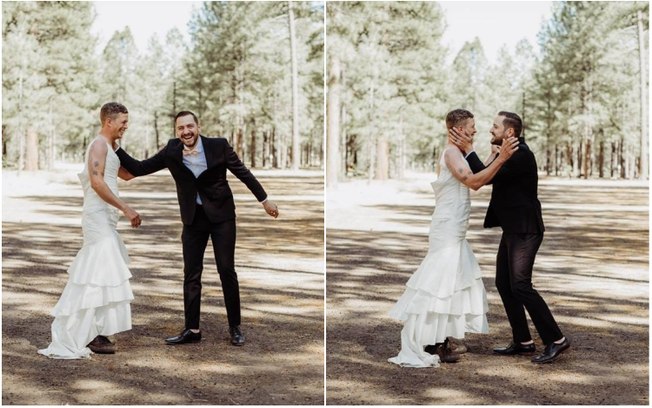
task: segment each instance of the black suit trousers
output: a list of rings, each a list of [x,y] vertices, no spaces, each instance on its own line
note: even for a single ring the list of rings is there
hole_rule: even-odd
[[[546,303],[532,285],[532,273],[535,257],[543,239],[543,234],[519,233],[503,233],[499,247],[496,265],[496,286],[502,300],[513,334],[513,341],[518,342],[526,342],[532,339],[528,327],[525,312],[527,310],[544,344],[547,345],[563,337],[562,333],[557,324]]]
[[[184,266],[184,297],[185,329],[198,329],[200,317],[201,289],[202,289],[201,277],[203,269],[203,260],[209,237],[211,238],[218,272],[221,282],[229,326],[239,326],[241,321],[240,306],[239,285],[234,263],[234,257],[236,238],[236,223],[234,219],[212,224],[201,206],[197,205],[194,219],[191,225],[183,225],[182,239]]]

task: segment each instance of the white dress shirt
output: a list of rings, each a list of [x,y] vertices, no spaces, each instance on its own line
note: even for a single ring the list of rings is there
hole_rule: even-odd
[[[190,150],[190,151],[194,151],[198,154],[184,154],[183,157],[183,164],[193,173],[196,178],[204,171],[207,169],[207,164],[206,157],[204,153],[201,137],[198,137],[196,145],[193,149],[189,149],[184,145],[183,149],[185,153]],[[196,199],[197,204],[203,204],[198,193]]]

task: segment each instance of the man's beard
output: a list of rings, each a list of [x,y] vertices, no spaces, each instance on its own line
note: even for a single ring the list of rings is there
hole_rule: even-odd
[[[500,146],[502,145],[502,139],[496,139],[494,136],[491,141],[490,143],[493,145]]]

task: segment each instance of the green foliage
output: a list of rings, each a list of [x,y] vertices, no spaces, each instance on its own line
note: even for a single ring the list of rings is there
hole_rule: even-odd
[[[78,148],[95,120],[91,112],[96,104],[96,87],[92,77],[97,67],[93,54],[95,39],[89,34],[93,17],[90,2],[12,2],[3,4],[3,144],[11,147],[3,151],[3,165],[15,166],[19,161],[21,140],[29,129],[38,131],[41,143],[42,165],[50,166],[55,155],[62,156],[69,155]]]
[[[479,151],[488,150],[489,128],[497,112],[503,110],[517,112],[524,120],[524,136],[539,158],[540,168],[551,174],[579,176],[609,176],[634,177],[640,160],[642,131],[639,55],[637,36],[637,11],[643,11],[645,46],[644,54],[648,54],[649,4],[641,2],[554,2],[553,17],[542,26],[539,36],[539,52],[523,38],[512,51],[503,46],[496,64],[489,64],[484,54],[482,39],[477,38],[465,44],[448,65],[444,60],[447,51],[440,44],[444,23],[444,16],[436,3],[390,2],[336,2],[327,4],[329,57],[338,59],[342,64],[341,153],[349,175],[373,173],[380,140],[388,139],[392,174],[400,176],[403,167],[430,169],[446,139],[444,116],[450,109],[465,108],[474,112],[477,128],[476,147]]]
[[[443,18],[439,4],[426,2],[335,2],[327,4],[329,57],[336,57],[341,61],[343,90],[342,101],[344,114],[341,123],[345,145],[355,150],[355,154],[348,156],[347,169],[353,173],[373,173],[378,141],[388,142],[391,152],[401,151],[401,155],[394,155],[391,172],[395,174],[401,167],[398,163],[407,157],[425,161],[423,153],[434,144],[433,126],[437,126],[436,118],[445,111],[443,86],[446,76],[444,70],[444,48],[438,43],[443,31]]]
[[[95,52],[96,40],[90,33],[94,10],[91,2],[12,2],[3,5],[3,164],[15,166],[22,156],[20,142],[30,130],[37,133],[43,164],[51,165],[54,159],[81,159],[87,143],[99,126],[97,115],[101,104],[115,100],[126,105],[130,112],[130,129],[121,143],[137,156],[150,155],[174,134],[172,119],[178,110],[193,110],[200,116],[204,134],[229,137],[240,132],[247,137],[253,132],[275,134],[278,147],[270,154],[279,156],[286,150],[285,141],[290,139],[291,116],[290,55],[287,2],[206,2],[190,21],[191,44],[186,44],[182,34],[176,29],[169,31],[164,39],[152,36],[145,50],[138,50],[128,27],[115,32],[102,51]],[[321,165],[321,157],[315,154],[321,150],[323,129],[323,3],[294,2],[299,57],[300,131],[302,142],[317,160],[310,164]],[[252,136],[252,143],[263,144]],[[257,157],[264,153],[259,146]],[[286,161],[275,160],[283,167]]]
[[[540,33],[541,57],[534,69],[533,80],[528,86],[532,108],[532,116],[529,124],[538,149],[546,152],[545,170],[549,173],[589,177],[606,171],[607,175],[634,177],[635,156],[640,153],[641,118],[640,114],[639,61],[636,25],[636,11],[644,7],[647,31],[647,5],[630,2],[555,2],[554,15]],[[624,169],[626,160],[630,169]]]

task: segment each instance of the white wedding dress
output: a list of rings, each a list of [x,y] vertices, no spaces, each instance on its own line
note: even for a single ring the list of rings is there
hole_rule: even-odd
[[[440,160],[440,174],[432,186],[434,190],[436,203],[429,232],[429,251],[419,267],[406,284],[406,290],[389,313],[391,317],[403,321],[404,325],[401,335],[401,352],[396,356],[388,360],[393,363],[409,367],[438,367],[440,357],[424,352],[424,346],[443,342],[447,337],[464,338],[465,332],[488,333],[488,325],[486,317],[488,305],[479,265],[466,239],[466,233],[469,225],[470,205],[469,189],[452,176],[444,161],[444,152]]]
[[[128,268],[129,259],[123,242],[116,229],[117,222],[120,215],[118,210],[101,199],[91,187],[88,172],[88,151],[86,151],[84,170],[79,175],[84,193],[82,220],[83,246],[74,259],[68,270],[68,281],[58,302],[51,313],[55,318],[51,327],[52,341],[48,348],[37,351],[51,358],[67,359],[88,358],[93,353],[86,346],[98,335],[108,336],[131,329],[131,311],[130,306],[133,296],[129,281],[132,276]],[[107,143],[108,147],[104,176],[104,180],[114,194],[118,196],[117,176],[120,165],[120,161],[110,145],[100,136],[93,143]]]

